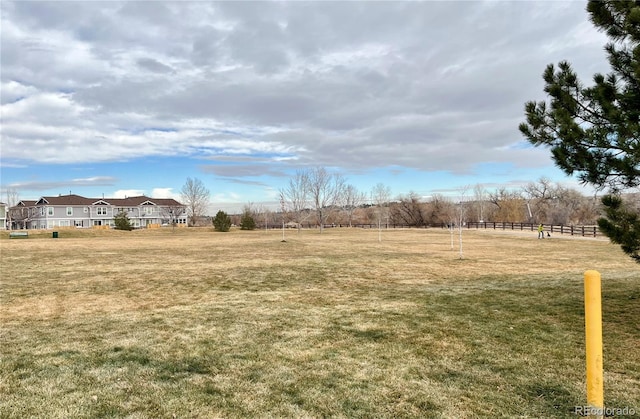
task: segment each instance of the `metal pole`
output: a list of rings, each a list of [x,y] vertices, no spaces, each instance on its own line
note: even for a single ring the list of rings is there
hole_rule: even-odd
[[[602,331],[601,288],[601,276],[599,272],[594,270],[585,271],[584,277],[585,297],[585,319],[586,353],[587,405],[597,412],[603,413],[604,408],[603,377],[603,354]],[[602,414],[595,416],[601,418]]]

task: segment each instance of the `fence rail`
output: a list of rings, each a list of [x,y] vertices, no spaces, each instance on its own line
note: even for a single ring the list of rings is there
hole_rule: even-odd
[[[587,237],[604,237],[597,226],[574,226],[543,224],[545,233]],[[468,229],[480,229],[532,231],[533,232],[537,231],[538,224],[532,223],[499,222],[466,222],[464,227]],[[450,224],[434,224],[427,226],[416,227],[403,224],[383,224],[382,229],[389,229],[426,228],[449,228]],[[351,227],[355,228],[372,229],[378,229],[378,224],[352,224]],[[306,229],[316,229],[320,226],[310,223],[302,223],[299,228]],[[340,228],[349,227],[349,224],[327,224],[323,228]],[[282,224],[271,224],[266,228],[271,229],[282,229]],[[299,227],[292,225],[286,225],[286,229],[296,229]],[[263,224],[262,228],[265,228]]]
[[[573,236],[592,237],[600,237],[604,236],[599,230],[598,226],[572,226],[543,224],[544,231],[549,233],[566,234]],[[496,222],[468,222],[466,225],[469,229],[474,228],[478,229],[511,230],[523,230],[537,231],[538,224],[532,223],[518,223]]]

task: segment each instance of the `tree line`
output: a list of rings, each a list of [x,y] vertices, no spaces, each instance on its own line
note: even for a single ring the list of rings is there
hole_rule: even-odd
[[[370,191],[362,191],[347,182],[345,176],[336,172],[332,173],[322,167],[298,170],[279,191],[280,203],[278,209],[260,204],[247,203],[240,214],[229,214],[232,224],[251,229],[272,226],[283,222],[289,227],[316,226],[321,229],[330,224],[348,226],[365,224],[378,226],[389,225],[400,225],[416,227],[471,222],[497,222],[538,223],[558,225],[596,225],[599,218],[605,215],[605,209],[599,197],[583,195],[580,191],[555,183],[544,177],[517,189],[502,187],[495,190],[488,190],[481,184],[461,188],[455,198],[439,195],[424,197],[415,192],[393,196],[389,187],[381,183],[376,184]],[[624,199],[631,205],[640,206],[640,194],[627,194]],[[191,217],[194,213],[188,197],[184,197]],[[194,215],[199,216],[206,214],[202,212]]]

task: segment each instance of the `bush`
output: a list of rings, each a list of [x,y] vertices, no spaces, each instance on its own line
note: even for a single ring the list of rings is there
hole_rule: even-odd
[[[119,212],[114,218],[115,229],[118,230],[124,230],[129,231],[133,230],[133,227],[126,213],[124,212]]]
[[[227,213],[221,210],[220,210],[212,220],[214,227],[217,231],[224,232],[229,232],[231,225],[231,220]]]
[[[255,230],[256,226],[256,223],[253,217],[250,212],[245,212],[242,216],[240,224],[241,230]]]

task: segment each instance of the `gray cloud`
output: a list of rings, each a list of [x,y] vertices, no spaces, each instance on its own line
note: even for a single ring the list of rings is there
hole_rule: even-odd
[[[276,170],[269,166],[262,164],[225,164],[223,165],[201,165],[200,170],[206,173],[211,173],[221,177],[229,178],[244,177],[258,177],[266,175],[278,177],[283,177],[287,175],[283,172]]]
[[[109,176],[100,176],[96,177],[71,179],[55,182],[43,180],[42,181],[38,180],[3,185],[4,187],[19,190],[25,190],[40,191],[52,189],[61,189],[61,192],[67,192],[69,188],[93,186],[112,186],[116,183],[117,179]]]
[[[137,64],[144,69],[157,73],[170,73],[174,71],[171,67],[151,58],[141,58],[137,60]]]
[[[290,166],[322,164],[352,170],[397,166],[468,173],[486,162],[509,162],[519,167],[548,164],[541,150],[521,149],[517,125],[523,118],[524,101],[543,98],[541,74],[548,63],[568,59],[587,81],[592,73],[608,71],[602,47],[605,38],[589,25],[583,2],[184,2],[2,2],[2,159],[53,162],[119,160],[156,155],[223,156],[238,164],[208,166],[204,171],[231,178],[258,176],[266,166],[246,164],[246,155],[286,156],[268,174],[277,175]]]

